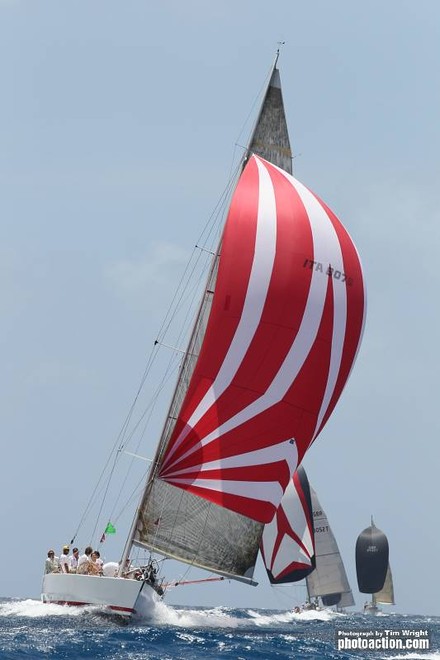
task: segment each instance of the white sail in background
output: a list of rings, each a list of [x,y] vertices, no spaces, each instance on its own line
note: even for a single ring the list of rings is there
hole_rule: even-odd
[[[316,565],[315,570],[306,577],[306,581],[309,598],[316,598],[320,597],[326,606],[336,605],[340,607],[349,607],[355,604],[344,566],[337,543],[325,513],[314,490],[310,487],[313,512],[315,543],[315,557]]]
[[[395,604],[394,599],[394,591],[392,575],[391,568],[388,563],[388,567],[383,588],[375,594],[375,600],[377,604]]]

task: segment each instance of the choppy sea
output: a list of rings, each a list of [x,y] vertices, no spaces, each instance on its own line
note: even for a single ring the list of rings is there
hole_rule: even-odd
[[[376,659],[383,658],[387,660],[428,658],[440,660],[440,617],[413,616],[385,614],[374,617],[358,614],[341,614],[327,611],[296,614],[287,611],[217,608],[182,608],[160,603],[152,620],[134,620],[125,625],[116,618],[110,618],[95,608],[74,608],[43,604],[35,600],[0,599],[0,660],[39,659],[87,660],[91,659],[126,660],[197,660],[224,659],[242,660],[303,659]],[[340,640],[358,640],[361,647],[375,639],[384,640],[385,648],[373,650],[368,648],[342,649]],[[399,649],[398,639],[413,639],[412,648]],[[429,640],[429,649],[417,650],[418,640]]]

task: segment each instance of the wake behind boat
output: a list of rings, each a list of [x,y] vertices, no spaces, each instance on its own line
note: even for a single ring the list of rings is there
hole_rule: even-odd
[[[53,573],[44,576],[42,598],[45,602],[73,604],[98,604],[126,616],[153,607],[160,595],[145,573],[153,552],[228,578],[254,585],[253,574],[264,526],[272,521],[297,466],[326,423],[343,390],[359,348],[364,325],[365,297],[362,271],[356,247],[338,219],[324,203],[291,175],[291,153],[276,57],[252,137],[242,163],[220,241],[215,252],[164,425],[115,577]],[[126,562],[134,563],[133,555],[139,549],[150,554],[137,571],[125,575]]]

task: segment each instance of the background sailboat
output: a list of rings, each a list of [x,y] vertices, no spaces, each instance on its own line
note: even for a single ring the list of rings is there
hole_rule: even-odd
[[[362,593],[372,594],[372,598],[371,603],[364,604],[364,612],[376,613],[378,611],[377,604],[377,595],[380,594],[384,601],[394,600],[391,570],[389,564],[389,547],[387,537],[381,530],[376,527],[371,517],[371,525],[360,533],[356,542],[356,571],[359,591]]]
[[[375,603],[378,604],[393,605],[395,604],[394,597],[394,590],[392,574],[390,564],[388,566],[384,584],[381,590],[373,595]]]
[[[311,494],[314,528],[316,563],[315,570],[306,577],[307,592],[309,600],[320,599],[324,607],[335,606],[339,609],[355,605],[353,595],[348,580],[343,561],[334,535],[326,514],[315,491],[311,487]]]

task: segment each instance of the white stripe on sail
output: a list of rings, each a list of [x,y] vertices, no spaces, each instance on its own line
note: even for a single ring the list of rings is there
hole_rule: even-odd
[[[277,517],[276,515],[269,525],[265,525],[265,526],[262,538],[262,542],[265,554],[269,559],[270,556],[270,564],[272,564],[274,560],[273,554],[275,545],[279,532]],[[303,513],[298,493],[294,484],[293,479],[291,479],[284,493],[280,506],[285,511],[285,504],[289,501],[288,508],[293,509],[298,512],[300,509]]]
[[[276,579],[286,568],[294,562],[298,562],[306,564],[307,566],[311,566],[311,559],[297,543],[290,537],[284,536],[280,544],[279,549],[273,562],[272,573]]]
[[[180,478],[167,478],[167,483],[183,484],[204,489],[246,498],[254,501],[259,504],[262,501],[277,506],[283,494],[283,490],[278,481],[259,481],[257,487],[257,494],[256,491],[256,483],[252,482],[225,480],[204,479],[196,480]]]
[[[205,461],[201,464],[192,466],[184,469],[173,471],[172,478],[182,477],[186,474],[194,472],[194,470],[200,470],[198,477],[203,479],[203,472],[218,469],[223,469],[243,467],[249,467],[274,463],[280,461],[286,461],[290,475],[295,471],[298,461],[298,454],[296,444],[289,440],[275,445],[263,447],[264,448],[241,454],[236,454],[216,460],[210,461]]]
[[[275,198],[272,182],[269,173],[260,161],[256,159],[259,175],[259,194],[256,233],[255,250],[248,285],[241,317],[233,338],[223,362],[215,379],[196,408],[170,451],[169,457],[173,454],[189,432],[197,423],[227,388],[236,374],[249,348],[259,324],[266,299],[271,277],[276,253],[277,221]]]
[[[206,436],[200,439],[196,446],[188,449],[178,460],[182,460],[192,454],[198,447],[207,445],[221,436],[243,424],[275,404],[281,401],[299,373],[314,344],[322,318],[329,277],[322,277],[321,273],[313,269],[308,298],[305,309],[297,335],[278,372],[264,394]],[[339,250],[339,242],[332,223],[322,207],[310,191],[288,174],[280,170],[294,187],[298,186],[298,192],[306,210],[312,231],[314,250],[314,259],[324,263]]]
[[[289,486],[283,497],[281,504],[282,508],[290,526],[301,540],[304,545],[311,554],[313,551],[313,543],[308,523],[303,504],[295,488],[293,494],[290,490],[288,493]],[[293,479],[290,483],[293,485]]]
[[[280,506],[285,515],[291,528],[300,539],[306,551],[288,533],[289,529],[284,532],[279,529],[277,516],[274,517],[270,524],[265,524],[262,540],[262,544],[267,566],[275,577],[282,573],[294,560],[311,565],[310,557],[313,553],[313,543],[303,505],[293,480],[291,480],[283,496]],[[283,536],[281,543],[275,552],[276,540]]]
[[[315,438],[334,392],[341,364],[342,359],[347,317],[347,296],[346,285],[334,279],[333,284],[333,327],[328,377],[324,394],[313,435],[313,439]],[[342,251],[337,233],[329,216],[319,200],[302,184],[290,175],[279,168],[276,169],[292,182],[301,198],[309,215],[317,204],[320,208],[322,216],[326,218],[326,234],[331,240],[327,243],[328,255],[320,257],[315,251],[315,260],[323,263],[325,268],[329,264],[335,271],[344,272],[344,265]]]

